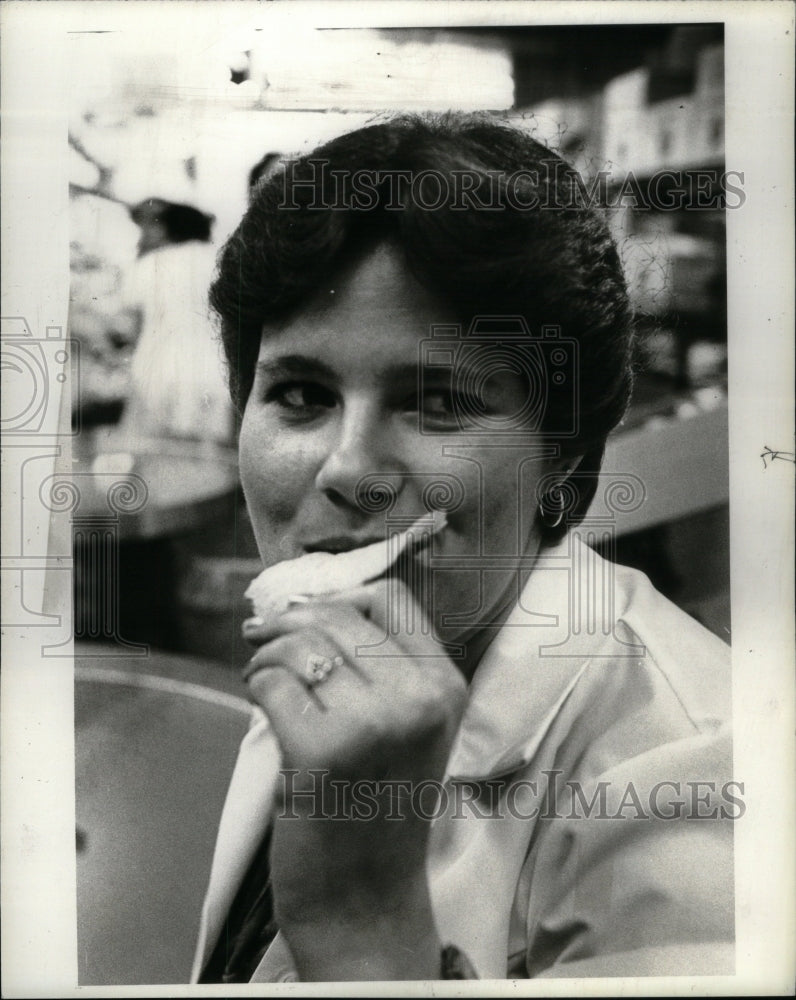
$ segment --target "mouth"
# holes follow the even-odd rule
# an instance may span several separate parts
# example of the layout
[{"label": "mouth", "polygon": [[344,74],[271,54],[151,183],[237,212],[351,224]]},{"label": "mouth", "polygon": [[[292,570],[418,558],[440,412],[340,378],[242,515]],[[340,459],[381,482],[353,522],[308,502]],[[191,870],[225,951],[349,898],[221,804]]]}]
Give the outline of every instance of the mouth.
[{"label": "mouth", "polygon": [[305,543],[303,555],[277,562],[265,568],[251,583],[245,593],[252,602],[256,614],[264,618],[274,614],[280,614],[290,606],[292,595],[313,596],[338,593],[381,579],[396,566],[396,574],[400,572],[401,564],[427,546],[430,538],[443,530],[448,522],[445,513],[435,511],[428,517],[421,517],[393,539],[350,535],[332,536]]},{"label": "mouth", "polygon": [[304,553],[324,552],[332,554],[338,554],[367,546],[375,542],[384,542],[383,536],[370,536],[358,538],[349,536],[334,536],[303,545]]}]

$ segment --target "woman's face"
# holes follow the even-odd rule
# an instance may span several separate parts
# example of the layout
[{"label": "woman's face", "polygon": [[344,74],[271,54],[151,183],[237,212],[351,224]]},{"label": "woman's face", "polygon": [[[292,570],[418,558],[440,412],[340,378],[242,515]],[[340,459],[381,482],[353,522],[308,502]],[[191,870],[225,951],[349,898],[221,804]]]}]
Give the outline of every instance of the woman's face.
[{"label": "woman's face", "polygon": [[[536,487],[540,476],[554,467],[537,437],[500,434],[485,435],[476,422],[462,418],[457,392],[465,380],[449,378],[450,366],[422,366],[432,324],[452,324],[449,312],[406,271],[397,252],[384,245],[326,288],[301,313],[280,325],[268,325],[263,332],[256,375],[243,419],[240,441],[241,476],[258,546],[265,566],[318,549],[336,552],[385,538],[391,519],[402,518],[401,528],[426,512],[425,491],[434,506],[433,482],[452,484],[461,503],[448,515],[448,527],[434,539],[427,609],[442,641],[468,638],[516,600],[519,557],[537,552]],[[521,411],[528,389],[516,373],[498,366],[480,387],[479,398],[491,416],[508,418]],[[357,488],[364,478],[376,474],[390,483],[397,497],[389,512],[368,510]]]}]

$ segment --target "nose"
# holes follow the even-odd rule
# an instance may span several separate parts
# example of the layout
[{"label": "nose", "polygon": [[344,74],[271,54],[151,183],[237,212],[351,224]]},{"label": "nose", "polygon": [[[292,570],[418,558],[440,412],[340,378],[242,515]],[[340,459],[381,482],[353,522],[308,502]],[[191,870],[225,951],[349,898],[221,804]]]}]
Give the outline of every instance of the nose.
[{"label": "nose", "polygon": [[397,443],[391,432],[388,419],[372,401],[360,401],[345,406],[336,428],[333,442],[316,475],[315,486],[335,504],[361,509],[362,503],[358,488],[364,477],[380,472],[391,472],[390,481],[397,494],[402,490],[404,465],[397,453]]}]

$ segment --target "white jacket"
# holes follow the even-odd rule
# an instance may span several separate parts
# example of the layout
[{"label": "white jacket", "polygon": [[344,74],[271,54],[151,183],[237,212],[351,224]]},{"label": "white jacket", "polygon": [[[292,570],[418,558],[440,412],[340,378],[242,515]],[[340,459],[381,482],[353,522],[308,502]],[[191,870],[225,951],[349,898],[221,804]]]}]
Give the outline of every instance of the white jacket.
[{"label": "white jacket", "polygon": [[[514,609],[487,650],[472,680],[468,705],[450,757],[446,779],[453,804],[456,782],[503,779],[494,817],[460,800],[432,824],[427,874],[440,938],[463,949],[482,978],[554,976],[709,974],[732,973],[734,921],[732,826],[743,813],[742,788],[731,781],[729,648],[658,593],[641,573],[607,563],[572,534],[543,554]],[[278,747],[261,712],[242,744],[221,820],[193,973],[196,982],[213,948],[230,905],[269,822],[279,763]],[[287,944],[279,933],[255,972],[254,981],[272,982],[296,979]]]}]

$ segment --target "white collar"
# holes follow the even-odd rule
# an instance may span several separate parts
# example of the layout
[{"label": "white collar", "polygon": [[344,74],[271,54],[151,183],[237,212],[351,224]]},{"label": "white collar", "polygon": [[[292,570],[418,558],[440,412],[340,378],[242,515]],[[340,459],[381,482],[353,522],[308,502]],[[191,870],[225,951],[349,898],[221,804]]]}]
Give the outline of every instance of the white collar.
[{"label": "white collar", "polygon": [[[577,682],[588,661],[583,655],[550,655],[550,650],[541,647],[557,647],[569,636],[572,577],[585,566],[584,545],[577,536],[569,535],[555,546],[541,550],[527,582],[514,608],[485,653],[473,676],[468,704],[449,760],[447,773],[450,778],[475,780],[493,777],[513,771],[529,760],[566,697]],[[599,556],[589,550],[587,559],[602,562]]]}]

